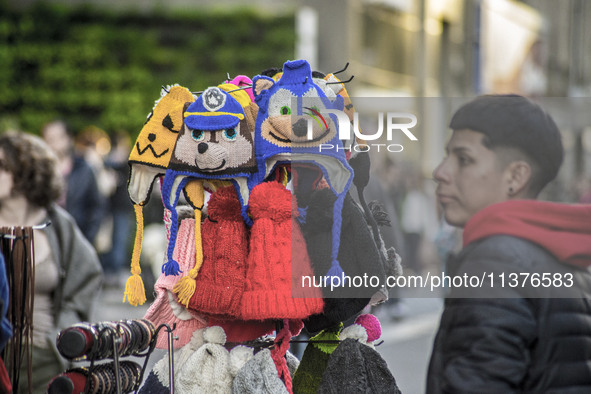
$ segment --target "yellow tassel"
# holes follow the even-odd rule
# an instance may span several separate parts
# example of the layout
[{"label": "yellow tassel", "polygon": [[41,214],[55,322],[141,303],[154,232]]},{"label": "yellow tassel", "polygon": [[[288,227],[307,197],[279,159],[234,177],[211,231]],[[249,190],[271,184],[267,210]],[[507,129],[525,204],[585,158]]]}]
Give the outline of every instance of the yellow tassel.
[{"label": "yellow tassel", "polygon": [[201,234],[201,213],[204,203],[204,195],[203,182],[200,180],[190,180],[185,187],[185,192],[187,199],[194,208],[195,216],[195,228],[194,235],[196,250],[196,259],[195,266],[189,270],[188,275],[180,279],[173,288],[173,292],[177,294],[180,303],[186,307],[188,307],[190,301],[196,289],[196,278],[203,261],[203,254]]},{"label": "yellow tassel", "polygon": [[140,275],[134,274],[127,279],[123,300],[124,303],[127,296],[129,303],[133,306],[141,305],[145,303],[146,299],[144,285]]},{"label": "yellow tassel", "polygon": [[136,216],[137,227],[132,256],[131,267],[131,276],[127,279],[123,300],[124,304],[127,297],[130,304],[134,306],[142,305],[146,300],[144,285],[140,275],[141,273],[140,260],[143,238],[143,226],[144,228],[142,206],[138,204],[134,204],[134,208]]}]

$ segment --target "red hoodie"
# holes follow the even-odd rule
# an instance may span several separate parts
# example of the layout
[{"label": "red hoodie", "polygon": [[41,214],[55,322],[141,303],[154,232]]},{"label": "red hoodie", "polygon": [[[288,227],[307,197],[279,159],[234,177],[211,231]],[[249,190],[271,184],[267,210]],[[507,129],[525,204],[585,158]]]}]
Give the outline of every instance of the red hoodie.
[{"label": "red hoodie", "polygon": [[466,224],[463,234],[463,243],[464,247],[474,241],[493,235],[509,235],[521,238],[540,245],[551,253],[562,262],[581,267],[591,267],[591,205],[572,205],[533,200],[511,200],[489,206],[476,213]]}]

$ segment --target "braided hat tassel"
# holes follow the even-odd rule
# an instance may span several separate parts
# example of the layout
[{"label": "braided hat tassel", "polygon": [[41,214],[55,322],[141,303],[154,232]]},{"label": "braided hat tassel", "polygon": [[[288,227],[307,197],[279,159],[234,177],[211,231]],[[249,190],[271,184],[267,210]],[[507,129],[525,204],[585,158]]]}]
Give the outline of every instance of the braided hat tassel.
[{"label": "braided hat tassel", "polygon": [[194,209],[195,215],[195,235],[196,257],[195,266],[189,270],[188,274],[179,280],[173,288],[173,292],[177,294],[180,303],[188,308],[189,302],[196,289],[196,278],[203,262],[203,253],[201,233],[201,215],[204,204],[204,189],[202,180],[190,180],[184,188],[187,199]]},{"label": "braided hat tassel", "polygon": [[134,204],[134,208],[136,217],[137,227],[133,250],[131,265],[131,275],[127,280],[122,303],[125,303],[126,297],[132,306],[142,305],[146,300],[144,285],[141,276],[140,257],[142,248],[143,236],[143,226],[144,228],[142,206],[138,204]]}]

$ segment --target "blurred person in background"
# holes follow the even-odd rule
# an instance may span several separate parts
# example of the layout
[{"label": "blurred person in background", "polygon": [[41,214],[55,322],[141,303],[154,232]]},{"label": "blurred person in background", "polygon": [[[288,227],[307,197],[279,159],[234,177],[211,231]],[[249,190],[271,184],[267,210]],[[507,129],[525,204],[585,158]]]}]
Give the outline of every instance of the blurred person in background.
[{"label": "blurred person in background", "polygon": [[99,189],[96,177],[91,167],[84,158],[75,151],[72,133],[64,121],[58,120],[44,125],[42,129],[42,135],[47,144],[55,153],[59,159],[58,166],[60,172],[66,181],[64,193],[58,201],[74,218],[85,237],[93,244],[99,231],[104,213],[105,205],[105,198]]},{"label": "blurred person in background", "polygon": [[126,133],[121,132],[114,134],[110,151],[105,160],[105,167],[110,171],[114,181],[114,188],[108,199],[108,214],[111,220],[112,226],[110,247],[108,251],[100,256],[105,274],[105,285],[115,287],[121,286],[125,283],[120,279],[122,268],[128,264],[131,258],[130,246],[134,236],[133,229],[135,222],[134,213],[127,189],[129,170],[128,160],[130,152],[131,141]]},{"label": "blurred person in background", "polygon": [[[395,247],[397,252],[402,258],[402,265],[405,266],[406,246],[404,240],[404,235],[401,229],[399,218],[399,209],[404,190],[401,173],[400,165],[388,156],[385,156],[383,160],[376,161],[376,168],[370,179],[365,191],[368,201],[378,201],[388,215],[390,222],[390,226],[380,226],[380,233],[384,242],[386,247]],[[406,316],[409,311],[402,299],[399,288],[395,287],[390,289],[388,301],[374,307],[374,313],[380,318],[388,320],[399,320]]]},{"label": "blurred person in background", "polygon": [[433,241],[437,235],[437,231],[439,226],[437,217],[435,201],[426,194],[423,185],[423,177],[419,168],[415,165],[408,164],[405,176],[406,184],[406,194],[402,203],[401,216],[401,227],[404,234],[406,254],[403,257],[403,267],[410,270],[406,273],[421,275],[432,268],[432,259],[428,252],[433,248]]},{"label": "blurred person in background", "polygon": [[517,95],[492,95],[479,97],[461,107],[452,117],[450,128],[454,131],[446,147],[447,155],[433,173],[437,186],[436,194],[448,224],[463,228],[463,250],[448,263],[446,275],[453,278],[487,278],[479,284],[474,282],[451,286],[434,343],[427,378],[427,393],[591,393],[591,387],[591,240],[591,206],[538,201],[539,192],[558,174],[564,156],[560,131],[550,116],[534,102]]},{"label": "blurred person in background", "polygon": [[[102,270],[94,249],[82,233],[71,216],[56,203],[62,192],[63,180],[58,171],[58,159],[41,138],[26,133],[6,132],[0,136],[0,226],[33,226],[51,222],[47,228],[34,231],[35,271],[33,321],[33,354],[32,358],[33,382],[32,393],[45,393],[49,381],[67,367],[65,360],[60,357],[56,347],[56,338],[59,331],[73,324],[83,321],[92,321],[92,314],[103,279]],[[18,393],[29,393],[28,386],[21,381]],[[20,376],[27,376],[23,369]]]}]

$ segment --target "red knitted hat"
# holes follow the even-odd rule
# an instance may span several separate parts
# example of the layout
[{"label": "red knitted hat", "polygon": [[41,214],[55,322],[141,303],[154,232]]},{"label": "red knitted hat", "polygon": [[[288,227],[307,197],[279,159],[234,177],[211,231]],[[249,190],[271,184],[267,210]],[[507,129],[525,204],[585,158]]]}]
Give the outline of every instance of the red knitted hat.
[{"label": "red knitted hat", "polygon": [[226,334],[226,339],[228,343],[248,342],[256,339],[262,336],[270,334],[274,331],[276,326],[274,321],[266,320],[268,321],[253,321],[231,320],[215,317],[210,317],[208,321],[208,326],[221,326]]},{"label": "red knitted hat", "polygon": [[[244,294],[241,301],[240,316],[242,320],[289,319],[302,319],[323,310],[322,296],[318,288],[301,289],[301,275],[313,275],[305,243],[298,224],[295,220],[297,216],[297,204],[292,199],[292,195],[282,184],[274,182],[265,182],[254,187],[251,193],[249,203],[249,211],[253,219],[253,224],[251,228]],[[292,258],[299,262],[293,266],[298,275],[292,275]]]},{"label": "red knitted hat", "polygon": [[248,252],[248,244],[247,229],[241,214],[241,205],[234,186],[228,186],[220,189],[211,196],[208,203],[208,217],[202,225],[203,264],[196,279],[196,290],[189,302],[189,308],[200,313],[237,317],[239,313],[239,306],[243,291],[246,272],[246,260]]}]

